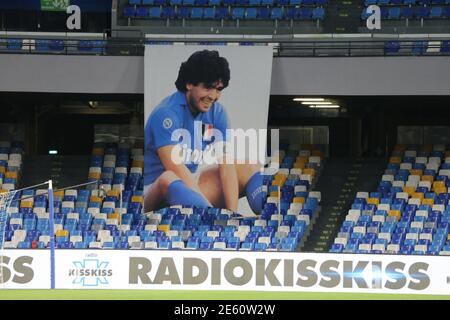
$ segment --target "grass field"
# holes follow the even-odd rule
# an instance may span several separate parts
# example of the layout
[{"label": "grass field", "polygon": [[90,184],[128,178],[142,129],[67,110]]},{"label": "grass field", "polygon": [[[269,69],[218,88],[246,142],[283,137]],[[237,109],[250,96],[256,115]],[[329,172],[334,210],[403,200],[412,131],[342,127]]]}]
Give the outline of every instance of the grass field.
[{"label": "grass field", "polygon": [[0,290],[0,300],[450,300],[450,295],[416,295],[394,294],[372,294],[350,293],[280,292],[256,292],[234,291],[183,291],[161,290]]}]

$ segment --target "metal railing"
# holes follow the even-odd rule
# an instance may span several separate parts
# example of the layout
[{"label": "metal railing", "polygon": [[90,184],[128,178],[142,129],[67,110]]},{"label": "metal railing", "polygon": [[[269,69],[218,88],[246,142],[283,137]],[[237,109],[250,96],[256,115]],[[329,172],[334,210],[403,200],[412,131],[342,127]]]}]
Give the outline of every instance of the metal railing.
[{"label": "metal railing", "polygon": [[273,47],[274,57],[351,57],[374,56],[450,56],[450,38],[444,37],[425,40],[415,39],[348,39],[292,39],[286,40],[242,38],[211,39],[181,38],[144,37],[122,38],[118,37],[110,38],[102,37],[98,39],[76,37],[56,38],[45,38],[48,42],[42,43],[43,38],[23,36],[0,36],[0,53],[84,55],[117,55],[144,56],[144,48],[146,44],[155,45],[165,45],[177,43],[183,43],[187,45],[268,45]]}]

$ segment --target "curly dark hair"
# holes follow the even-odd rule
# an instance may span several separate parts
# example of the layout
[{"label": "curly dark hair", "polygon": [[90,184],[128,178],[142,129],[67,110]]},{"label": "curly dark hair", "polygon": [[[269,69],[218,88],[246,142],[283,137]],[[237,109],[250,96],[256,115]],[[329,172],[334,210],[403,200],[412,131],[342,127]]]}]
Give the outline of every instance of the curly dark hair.
[{"label": "curly dark hair", "polygon": [[220,57],[218,52],[213,50],[202,50],[194,53],[189,57],[187,61],[183,62],[180,67],[178,77],[175,83],[176,87],[179,91],[186,92],[186,84],[192,84],[195,86],[203,82],[207,87],[212,85],[216,81],[220,80],[223,84],[225,89],[228,86],[230,78],[230,71],[228,62],[224,57]]}]

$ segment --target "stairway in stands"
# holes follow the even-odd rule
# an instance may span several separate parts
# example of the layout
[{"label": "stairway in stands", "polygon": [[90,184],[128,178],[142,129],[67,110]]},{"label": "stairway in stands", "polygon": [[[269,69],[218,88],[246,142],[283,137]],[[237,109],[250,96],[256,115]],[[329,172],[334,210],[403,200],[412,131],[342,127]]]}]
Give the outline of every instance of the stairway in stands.
[{"label": "stairway in stands", "polygon": [[87,182],[88,170],[89,168],[90,156],[56,156],[39,155],[35,156],[26,156],[24,160],[24,165],[22,173],[21,187],[25,187],[41,183],[50,179],[52,179],[54,184],[54,188],[62,188]]},{"label": "stairway in stands", "polygon": [[334,159],[328,159],[324,165],[324,169],[318,182],[314,189],[320,191],[322,196],[321,211],[303,248],[302,251],[307,252],[328,252],[353,201],[358,191],[376,191],[378,184],[386,166],[386,159],[365,159],[338,158]]}]

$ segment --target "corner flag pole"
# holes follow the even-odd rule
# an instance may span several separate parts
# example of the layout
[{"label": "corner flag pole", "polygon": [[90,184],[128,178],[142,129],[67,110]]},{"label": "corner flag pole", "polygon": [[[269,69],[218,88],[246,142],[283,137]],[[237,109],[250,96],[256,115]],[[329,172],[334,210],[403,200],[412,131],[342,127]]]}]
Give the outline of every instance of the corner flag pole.
[{"label": "corner flag pole", "polygon": [[48,189],[49,211],[50,234],[50,273],[51,289],[55,289],[55,246],[54,223],[54,196],[53,191],[52,180],[48,180]]}]

